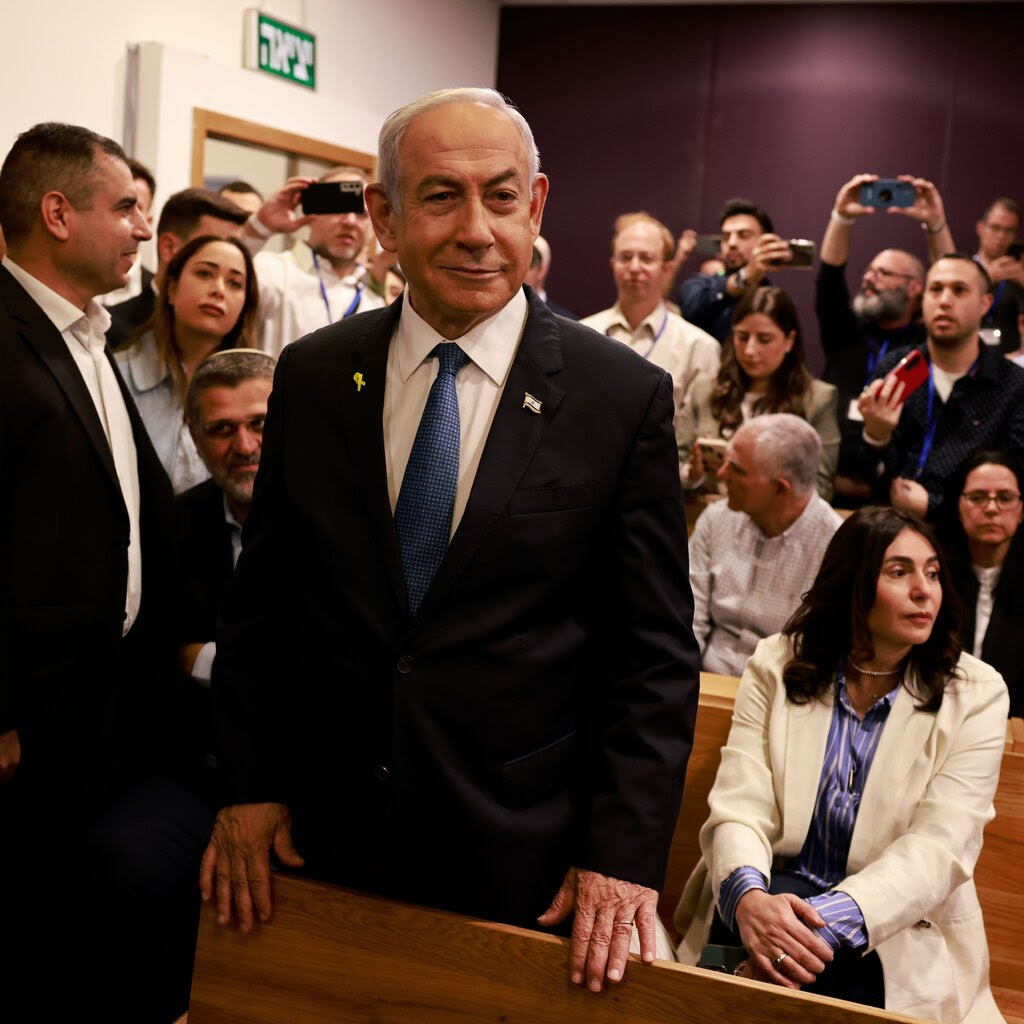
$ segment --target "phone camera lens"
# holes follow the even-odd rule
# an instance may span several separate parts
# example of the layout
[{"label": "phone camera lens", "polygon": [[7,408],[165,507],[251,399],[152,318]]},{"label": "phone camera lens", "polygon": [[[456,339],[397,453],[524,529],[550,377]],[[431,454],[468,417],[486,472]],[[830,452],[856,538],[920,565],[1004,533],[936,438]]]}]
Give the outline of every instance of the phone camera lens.
[{"label": "phone camera lens", "polygon": [[893,193],[891,189],[887,188],[884,188],[879,191],[879,198],[884,202],[891,202],[893,198]]}]

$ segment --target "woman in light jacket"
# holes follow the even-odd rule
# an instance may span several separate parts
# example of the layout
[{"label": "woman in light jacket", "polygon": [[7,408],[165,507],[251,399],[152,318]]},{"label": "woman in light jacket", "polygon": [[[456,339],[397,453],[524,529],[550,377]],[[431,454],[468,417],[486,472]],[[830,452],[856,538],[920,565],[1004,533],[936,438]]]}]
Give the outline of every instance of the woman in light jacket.
[{"label": "woman in light jacket", "polygon": [[702,860],[689,880],[676,914],[681,962],[696,962],[705,943],[743,946],[748,960],[737,971],[762,980],[943,1022],[1001,1022],[989,987],[986,937],[972,875],[992,806],[1005,739],[1006,687],[997,672],[959,648],[957,603],[930,528],[900,509],[866,508],[858,511],[835,533],[815,582],[783,633],[760,642],[742,677],[728,741],[709,801],[711,813],[701,832]]}]

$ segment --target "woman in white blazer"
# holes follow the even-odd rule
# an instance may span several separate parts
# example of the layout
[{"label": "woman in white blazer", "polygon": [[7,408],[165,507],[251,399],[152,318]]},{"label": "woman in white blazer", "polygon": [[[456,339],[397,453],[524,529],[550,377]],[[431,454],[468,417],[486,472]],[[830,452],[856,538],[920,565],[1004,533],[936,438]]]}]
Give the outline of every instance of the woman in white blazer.
[{"label": "woman in white blazer", "polygon": [[898,509],[861,509],[840,528],[826,552],[818,578],[783,633],[760,642],[740,683],[730,735],[709,800],[711,815],[701,831],[702,860],[689,880],[674,918],[682,936],[679,961],[695,963],[707,941],[744,946],[748,960],[737,972],[770,982],[883,1006],[891,1011],[947,1022],[1001,1022],[989,987],[987,943],[972,875],[992,806],[1004,743],[1008,696],[999,673],[959,649],[958,608],[930,528]]}]

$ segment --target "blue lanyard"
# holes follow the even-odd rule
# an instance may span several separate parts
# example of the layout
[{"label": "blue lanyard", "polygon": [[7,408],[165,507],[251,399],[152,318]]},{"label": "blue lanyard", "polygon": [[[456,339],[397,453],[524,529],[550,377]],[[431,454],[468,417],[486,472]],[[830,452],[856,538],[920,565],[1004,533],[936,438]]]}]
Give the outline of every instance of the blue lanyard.
[{"label": "blue lanyard", "polygon": [[[918,461],[915,479],[920,479],[933,444],[941,412],[935,409],[934,365],[929,363],[927,415],[926,431]],[[974,374],[980,359],[980,355],[972,364],[967,372],[968,376]]]},{"label": "blue lanyard", "polygon": [[[334,323],[317,253],[313,252],[312,256],[318,279],[321,296],[325,306],[328,324]],[[359,307],[364,287],[364,283],[359,283],[356,287],[355,296],[341,319],[347,318],[355,313]]]},{"label": "blue lanyard", "polygon": [[984,318],[982,323],[990,324],[995,322],[995,312],[999,306],[1006,286],[1006,281],[1004,280],[999,282],[995,289],[992,304],[989,309]]},{"label": "blue lanyard", "polygon": [[868,352],[867,369],[867,373],[864,386],[866,389],[872,380],[874,371],[879,362],[885,357],[890,345],[890,338],[887,337],[875,353]]},{"label": "blue lanyard", "polygon": [[667,325],[668,317],[668,310],[666,309],[662,322],[650,346],[647,351],[643,356],[644,359],[649,359],[653,351],[664,331]]}]

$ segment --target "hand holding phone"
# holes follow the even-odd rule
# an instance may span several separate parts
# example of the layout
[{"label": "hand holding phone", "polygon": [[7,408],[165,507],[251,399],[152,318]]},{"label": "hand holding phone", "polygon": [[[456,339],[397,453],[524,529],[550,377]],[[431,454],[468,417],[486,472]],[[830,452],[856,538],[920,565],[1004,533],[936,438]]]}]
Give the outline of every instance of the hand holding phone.
[{"label": "hand holding phone", "polygon": [[920,350],[914,350],[906,357],[884,378],[874,380],[866,387],[857,401],[857,407],[861,414],[867,439],[876,445],[883,446],[888,444],[899,421],[907,397],[928,378],[929,371],[928,364]]},{"label": "hand holding phone", "polygon": [[883,209],[894,207],[908,208],[913,206],[916,200],[916,190],[912,182],[895,179],[879,179],[861,184],[859,192],[859,201],[862,206]]}]

